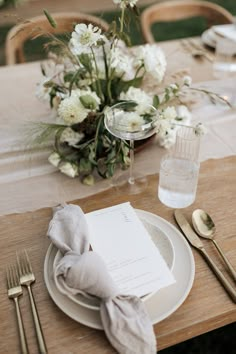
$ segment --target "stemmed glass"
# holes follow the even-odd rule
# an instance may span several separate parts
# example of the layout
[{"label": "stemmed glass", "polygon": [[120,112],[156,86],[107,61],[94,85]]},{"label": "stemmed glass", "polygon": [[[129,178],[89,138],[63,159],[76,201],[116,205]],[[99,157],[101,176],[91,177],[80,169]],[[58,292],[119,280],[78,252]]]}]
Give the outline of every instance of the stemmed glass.
[{"label": "stemmed glass", "polygon": [[149,104],[141,105],[134,101],[122,101],[108,108],[105,113],[105,117],[104,121],[106,129],[114,136],[123,140],[128,140],[130,147],[130,164],[128,172],[124,172],[117,176],[113,177],[113,185],[124,193],[127,194],[135,194],[140,192],[147,186],[147,182],[145,177],[134,172],[134,141],[148,138],[154,134],[157,126],[157,119],[158,121],[157,111],[155,107]]}]

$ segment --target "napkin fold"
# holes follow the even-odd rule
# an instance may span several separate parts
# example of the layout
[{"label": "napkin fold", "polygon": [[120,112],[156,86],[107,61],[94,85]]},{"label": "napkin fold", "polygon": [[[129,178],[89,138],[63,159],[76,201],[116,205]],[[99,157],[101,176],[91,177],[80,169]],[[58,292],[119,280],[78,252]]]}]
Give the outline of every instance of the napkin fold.
[{"label": "napkin fold", "polygon": [[130,295],[125,295],[121,294],[118,288],[109,274],[105,264],[101,257],[95,252],[89,250],[90,245],[88,227],[83,210],[78,206],[69,204],[54,208],[54,214],[49,226],[47,235],[55,246],[60,250],[63,256],[54,267],[54,273],[63,289],[63,293],[72,294],[82,293],[86,296],[93,295],[101,298],[100,311],[100,315],[104,330],[108,339],[114,348],[121,354],[156,354],[156,339],[150,319],[140,298]]}]

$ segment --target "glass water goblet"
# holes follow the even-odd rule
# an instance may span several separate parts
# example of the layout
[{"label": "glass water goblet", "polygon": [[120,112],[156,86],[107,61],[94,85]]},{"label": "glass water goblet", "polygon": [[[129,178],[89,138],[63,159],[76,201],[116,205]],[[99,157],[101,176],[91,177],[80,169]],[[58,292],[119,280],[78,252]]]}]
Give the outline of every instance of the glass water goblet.
[{"label": "glass water goblet", "polygon": [[134,142],[137,140],[143,140],[153,135],[156,130],[158,117],[156,108],[154,106],[147,104],[142,106],[133,101],[122,101],[110,107],[106,110],[104,122],[107,130],[114,136],[120,139],[129,141],[130,149],[130,161],[129,170],[122,173],[117,176],[114,176],[112,181],[114,186],[125,194],[136,194],[141,192],[147,185],[146,177],[141,175],[134,171]]}]

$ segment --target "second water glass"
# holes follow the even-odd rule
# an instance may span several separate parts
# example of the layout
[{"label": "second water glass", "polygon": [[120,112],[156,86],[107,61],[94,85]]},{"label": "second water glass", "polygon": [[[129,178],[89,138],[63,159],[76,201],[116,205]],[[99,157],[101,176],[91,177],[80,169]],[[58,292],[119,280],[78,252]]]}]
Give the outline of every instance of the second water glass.
[{"label": "second water glass", "polygon": [[176,208],[183,208],[192,204],[195,200],[197,188],[200,164],[198,160],[200,144],[200,137],[195,133],[195,129],[188,126],[184,126],[177,131],[176,142],[173,148],[161,159],[158,192],[158,197],[162,203],[169,207]]}]

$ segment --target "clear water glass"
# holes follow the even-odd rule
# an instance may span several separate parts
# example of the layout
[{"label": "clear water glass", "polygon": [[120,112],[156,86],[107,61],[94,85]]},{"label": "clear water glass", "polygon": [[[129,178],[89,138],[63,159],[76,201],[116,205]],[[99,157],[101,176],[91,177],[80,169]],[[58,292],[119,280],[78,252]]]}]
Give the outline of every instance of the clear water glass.
[{"label": "clear water glass", "polygon": [[195,134],[194,128],[186,126],[184,126],[177,131],[176,142],[172,149],[161,159],[159,176],[158,197],[161,202],[167,206],[173,208],[184,208],[190,205],[195,201],[197,189],[200,165],[199,161],[200,137]]}]

